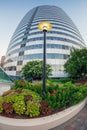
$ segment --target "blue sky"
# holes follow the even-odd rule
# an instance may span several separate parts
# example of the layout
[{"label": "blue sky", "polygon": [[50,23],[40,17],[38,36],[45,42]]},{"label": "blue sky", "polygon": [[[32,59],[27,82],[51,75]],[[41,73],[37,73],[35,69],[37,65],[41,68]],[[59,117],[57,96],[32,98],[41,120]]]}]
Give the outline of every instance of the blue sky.
[{"label": "blue sky", "polygon": [[19,23],[26,13],[31,9],[39,5],[54,5],[58,6],[64,10],[73,21],[79,30],[87,46],[87,13],[87,0],[0,0],[0,58],[3,55],[5,55],[6,51],[12,35],[16,28]]}]

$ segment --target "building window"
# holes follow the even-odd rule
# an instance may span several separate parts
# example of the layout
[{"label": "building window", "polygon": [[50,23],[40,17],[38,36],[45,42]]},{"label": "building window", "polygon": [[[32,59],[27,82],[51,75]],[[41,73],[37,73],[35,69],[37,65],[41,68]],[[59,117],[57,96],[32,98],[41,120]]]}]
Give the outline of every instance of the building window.
[{"label": "building window", "polygon": [[22,65],[23,61],[19,61],[18,60],[17,65]]},{"label": "building window", "polygon": [[24,51],[20,51],[22,52],[19,52],[19,56],[20,56],[24,55]]},{"label": "building window", "polygon": [[28,39],[27,38],[26,36],[24,39],[23,37],[23,41]]},{"label": "building window", "polygon": [[21,76],[21,71],[16,71],[16,76]]},{"label": "building window", "polygon": [[23,34],[25,35],[29,34],[28,33],[28,31]]},{"label": "building window", "polygon": [[66,59],[70,56],[69,55],[64,54],[64,59]]},{"label": "building window", "polygon": [[26,46],[26,44],[21,44],[21,48]]},{"label": "building window", "polygon": [[12,59],[8,59],[5,63],[9,63],[14,61]]},{"label": "building window", "polygon": [[12,66],[8,67],[5,67],[4,70],[7,71],[16,71],[16,66]]}]

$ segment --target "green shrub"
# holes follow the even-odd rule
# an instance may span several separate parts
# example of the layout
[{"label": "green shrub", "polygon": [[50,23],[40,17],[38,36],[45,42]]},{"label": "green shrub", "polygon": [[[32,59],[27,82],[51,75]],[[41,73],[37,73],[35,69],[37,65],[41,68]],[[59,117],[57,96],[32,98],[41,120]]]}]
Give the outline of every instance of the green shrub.
[{"label": "green shrub", "polygon": [[29,89],[36,92],[37,93],[41,95],[42,93],[42,82],[38,82],[40,81],[32,83],[32,87],[31,85],[29,85]]},{"label": "green shrub", "polygon": [[47,80],[46,86],[47,92],[48,92],[52,93],[53,91],[58,89],[58,83],[57,82],[53,82],[49,80]]},{"label": "green shrub", "polygon": [[65,83],[71,81],[73,84],[75,81],[75,80],[71,78],[61,78],[59,79],[51,79],[47,80],[50,81],[54,83]]},{"label": "green shrub", "polygon": [[61,87],[59,87],[57,94],[57,98],[60,105],[60,108],[66,106],[70,106],[70,103],[75,100],[73,100],[73,95],[79,91],[79,88],[75,86],[75,85],[70,82],[66,82],[68,83],[63,83],[65,84],[61,85]]},{"label": "green shrub", "polygon": [[72,83],[76,81],[75,80],[71,78],[62,78],[58,80],[60,81],[59,82],[63,83],[72,82]]},{"label": "green shrub", "polygon": [[17,90],[9,90],[3,94],[3,98],[4,102],[10,103],[8,102],[13,103],[14,103],[21,100],[24,100],[24,98],[21,94],[22,92],[21,88],[19,91],[19,89]]},{"label": "green shrub", "polygon": [[3,111],[3,107],[1,101],[0,103],[0,113],[4,112]]},{"label": "green shrub", "polygon": [[[14,90],[8,91],[3,94],[4,95],[0,97],[0,102],[1,100],[0,105],[0,113],[2,113],[3,109],[5,113],[10,114],[13,112],[13,109],[15,113],[19,115],[24,115],[25,113],[31,117],[34,116],[39,116],[37,115],[41,113],[37,111],[39,111],[39,106],[42,99],[41,98],[36,92],[26,89],[18,89]],[[29,102],[30,100],[31,102],[31,103]],[[27,109],[30,108],[32,109]],[[29,105],[30,103],[30,107]]]},{"label": "green shrub", "polygon": [[77,102],[77,103],[83,100],[84,97],[83,94],[84,93],[78,92],[73,95],[75,99]]},{"label": "green shrub", "polygon": [[4,102],[10,103],[8,102],[13,103],[14,103],[16,98],[17,98],[17,94],[15,94],[8,96],[4,96],[3,98]]},{"label": "green shrub", "polygon": [[3,103],[3,98],[4,97],[0,96],[0,113],[4,112],[3,111],[3,105],[2,107]]},{"label": "green shrub", "polygon": [[42,85],[38,84],[33,84],[31,88],[31,86],[29,86],[29,89],[36,92],[37,93],[41,95],[42,93]]},{"label": "green shrub", "polygon": [[[58,83],[53,83],[49,80],[47,80],[46,85],[46,91],[52,93],[54,91],[52,90],[57,90],[58,88]],[[31,89],[31,90],[36,92],[40,95],[42,96],[42,83],[40,82],[36,83],[35,82],[31,88],[29,85],[29,89]]]},{"label": "green shrub", "polygon": [[71,106],[76,104],[83,100],[84,98],[83,94],[81,92],[77,92],[73,94],[72,99],[70,103]]},{"label": "green shrub", "polygon": [[37,103],[32,101],[28,101],[27,104],[27,109],[25,114],[31,117],[35,117],[39,116],[40,113],[39,108],[39,104],[37,104]]},{"label": "green shrub", "polygon": [[37,102],[35,103],[40,103],[42,99],[37,93],[31,90],[23,89],[21,95],[25,96],[26,95],[31,95],[32,99],[32,101]]},{"label": "green shrub", "polygon": [[26,110],[26,106],[24,101],[17,101],[19,102],[15,102],[13,105],[14,110],[16,114],[21,115],[23,115],[24,114]]},{"label": "green shrub", "polygon": [[87,97],[87,87],[85,86],[80,86],[79,91],[84,95],[82,96]]},{"label": "green shrub", "polygon": [[4,97],[0,96],[0,103],[3,103],[3,98]]},{"label": "green shrub", "polygon": [[46,100],[51,108],[55,109],[59,107],[59,104],[57,103],[57,99],[55,94],[54,93],[50,94],[52,93],[48,93],[44,96],[46,97],[43,97],[43,100]]},{"label": "green shrub", "polygon": [[28,89],[30,88],[28,87],[33,85],[31,83],[24,80],[16,80],[14,83],[13,89],[20,89],[18,88],[23,89]]},{"label": "green shrub", "polygon": [[60,88],[58,92],[57,93],[57,101],[59,104],[59,108],[66,106],[67,106],[67,103],[69,96],[67,93],[67,92],[63,87],[61,90]]},{"label": "green shrub", "polygon": [[80,86],[80,88],[76,86],[70,82],[66,82],[68,83],[61,84],[60,86],[53,86],[52,89],[50,85],[49,88],[48,86],[49,92],[46,93],[44,97],[43,95],[43,100],[46,100],[50,106],[54,109],[66,107],[68,106],[68,107],[75,104],[80,102],[82,100],[87,96],[87,87],[84,88],[84,87],[81,88]]},{"label": "green shrub", "polygon": [[13,112],[19,115],[27,115],[30,117],[36,117],[41,114],[42,115],[48,115],[53,112],[52,111],[68,107],[76,104],[83,100],[86,96],[87,98],[87,88],[86,86],[82,86],[78,87],[71,82],[61,83],[58,82],[54,80],[53,83],[51,80],[47,80],[46,85],[46,91],[45,95],[42,95],[42,83],[40,82],[34,83],[32,84],[25,81],[22,82],[20,86],[20,82],[22,81],[17,81],[16,84],[15,89],[10,90],[6,92],[1,96],[0,97],[0,113],[6,111],[7,114],[9,114]]}]

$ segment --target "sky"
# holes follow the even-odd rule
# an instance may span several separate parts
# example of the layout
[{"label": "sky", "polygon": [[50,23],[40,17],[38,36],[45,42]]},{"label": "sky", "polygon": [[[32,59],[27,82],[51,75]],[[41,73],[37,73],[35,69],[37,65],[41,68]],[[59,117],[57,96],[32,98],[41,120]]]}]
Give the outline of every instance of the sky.
[{"label": "sky", "polygon": [[6,54],[7,48],[9,44],[11,38],[16,28],[21,20],[28,11],[33,8],[40,5],[55,5],[63,9],[72,20],[79,30],[87,46],[87,0],[0,0],[0,57]]}]

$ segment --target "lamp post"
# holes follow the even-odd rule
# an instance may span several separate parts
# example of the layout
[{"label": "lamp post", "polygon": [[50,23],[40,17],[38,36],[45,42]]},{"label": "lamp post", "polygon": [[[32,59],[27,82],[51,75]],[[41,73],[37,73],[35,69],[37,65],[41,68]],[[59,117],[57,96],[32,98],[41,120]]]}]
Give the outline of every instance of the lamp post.
[{"label": "lamp post", "polygon": [[44,39],[43,48],[43,80],[42,91],[43,96],[44,95],[46,91],[46,32],[50,30],[52,29],[50,28],[52,28],[50,23],[48,22],[43,21],[45,22],[40,22],[38,26],[39,30],[43,31],[44,35]]}]

